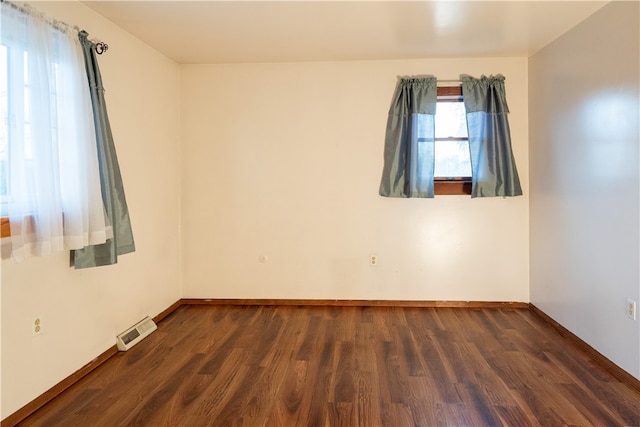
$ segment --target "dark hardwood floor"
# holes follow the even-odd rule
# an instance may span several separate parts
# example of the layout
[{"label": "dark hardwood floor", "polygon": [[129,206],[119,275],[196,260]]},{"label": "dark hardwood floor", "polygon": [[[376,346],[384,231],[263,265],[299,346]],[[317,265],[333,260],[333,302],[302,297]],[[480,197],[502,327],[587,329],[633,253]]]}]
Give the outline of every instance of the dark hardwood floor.
[{"label": "dark hardwood floor", "polygon": [[127,352],[118,354],[20,424],[24,426],[244,426],[390,426],[636,426],[640,426],[640,392],[620,382],[528,309],[478,308],[293,307],[289,306],[191,306],[183,306],[160,323],[158,330]]}]

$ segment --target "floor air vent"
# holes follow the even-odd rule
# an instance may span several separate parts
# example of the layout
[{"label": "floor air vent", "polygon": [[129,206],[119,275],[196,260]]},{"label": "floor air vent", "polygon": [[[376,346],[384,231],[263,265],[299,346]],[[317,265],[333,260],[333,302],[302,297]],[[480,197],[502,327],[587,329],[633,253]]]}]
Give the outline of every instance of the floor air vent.
[{"label": "floor air vent", "polygon": [[133,326],[117,336],[117,348],[121,351],[126,351],[135,345],[158,328],[155,323],[151,318],[147,317],[142,320]]}]

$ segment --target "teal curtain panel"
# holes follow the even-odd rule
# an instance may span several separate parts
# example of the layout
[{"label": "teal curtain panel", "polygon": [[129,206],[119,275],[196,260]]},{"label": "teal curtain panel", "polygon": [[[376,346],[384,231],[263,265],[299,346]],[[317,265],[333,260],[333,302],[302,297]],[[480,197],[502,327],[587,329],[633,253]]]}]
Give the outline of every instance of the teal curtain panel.
[{"label": "teal curtain panel", "polygon": [[107,113],[103,86],[95,49],[95,44],[88,39],[88,34],[84,31],[80,31],[79,36],[82,45],[94,116],[98,154],[99,172],[106,220],[112,229],[112,236],[105,243],[90,246],[74,251],[73,256],[73,264],[76,269],[116,264],[119,256],[136,251],[124,189],[112,134]]},{"label": "teal curtain panel", "polygon": [[472,192],[471,197],[493,197],[497,196],[508,197],[523,195],[514,157],[512,150],[510,131],[508,120],[509,111],[506,99],[504,82],[505,78],[501,75],[487,77],[483,76],[479,79],[465,75],[461,76],[463,96],[466,110],[471,163],[472,167]]},{"label": "teal curtain panel", "polygon": [[384,166],[379,191],[380,196],[404,198],[415,197],[430,198],[434,197],[434,182],[435,118],[437,99],[437,86],[436,77],[421,77],[399,78],[389,111],[385,138],[384,159]]}]

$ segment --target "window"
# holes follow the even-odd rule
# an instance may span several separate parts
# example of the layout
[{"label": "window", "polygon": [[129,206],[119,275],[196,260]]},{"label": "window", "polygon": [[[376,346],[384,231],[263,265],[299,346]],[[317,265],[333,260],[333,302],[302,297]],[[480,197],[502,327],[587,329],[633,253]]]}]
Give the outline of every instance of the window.
[{"label": "window", "polygon": [[7,47],[0,44],[0,216],[6,216],[6,199],[9,191],[8,184],[9,171],[8,168],[9,153],[8,140],[8,94],[7,55]]},{"label": "window", "polygon": [[[30,86],[29,59],[28,52],[17,49],[10,59],[9,54],[11,50],[5,45],[0,44],[0,217],[8,217],[8,207],[13,198],[11,193],[15,194],[17,185],[12,186],[11,171],[9,158],[13,155],[19,156],[28,175],[33,175],[34,163],[32,149],[32,127],[31,118],[32,112],[31,103],[33,99]],[[11,88],[14,93],[9,93],[10,72],[9,63],[14,71],[12,76],[16,81]],[[54,73],[58,70],[58,64],[54,63],[52,68]],[[50,96],[56,97],[54,85]],[[51,125],[53,131],[55,131],[55,124],[52,120]],[[19,149],[20,153],[13,154],[11,152]],[[34,207],[30,205],[29,210],[34,211]],[[10,132],[9,123],[13,124]],[[9,143],[13,139],[13,144]],[[16,140],[20,141],[19,145]]]},{"label": "window", "polygon": [[466,195],[471,194],[471,166],[465,107],[462,96],[462,90],[460,86],[453,87],[437,87],[437,108],[435,118],[435,151],[434,190],[436,195]]},{"label": "window", "polygon": [[6,44],[0,44],[0,222],[0,237],[6,237],[10,236],[9,209],[12,198],[12,191],[15,195],[16,189],[12,190],[11,165],[10,159],[18,144],[10,143],[12,139],[21,141],[22,155],[20,156],[29,171],[33,169],[33,161],[31,151],[31,110],[30,103],[32,99],[30,92],[29,77],[29,54],[20,48],[10,48],[10,42]]},{"label": "window", "polygon": [[107,229],[102,202],[93,114],[82,49],[77,31],[63,25],[47,21],[36,11],[0,1],[2,24],[0,28],[0,230],[2,238],[2,254],[19,261],[29,256],[38,256],[65,249],[79,249],[89,244],[104,243]]},{"label": "window", "polygon": [[[402,77],[398,80],[389,111],[385,138],[383,171],[378,194],[384,197],[414,198],[431,198],[439,194],[465,194],[473,197],[511,197],[523,195],[511,146],[504,81],[504,75],[483,76],[479,79],[466,75],[461,75],[461,87],[437,87],[437,78],[433,76]],[[462,97],[468,93],[468,99]]]}]

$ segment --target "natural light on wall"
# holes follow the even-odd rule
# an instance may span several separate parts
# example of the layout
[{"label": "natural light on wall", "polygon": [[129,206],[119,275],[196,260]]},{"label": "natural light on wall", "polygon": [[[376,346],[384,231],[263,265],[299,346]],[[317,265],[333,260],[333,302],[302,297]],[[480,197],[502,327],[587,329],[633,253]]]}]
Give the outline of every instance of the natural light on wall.
[{"label": "natural light on wall", "polygon": [[588,137],[583,140],[593,142],[584,147],[583,154],[593,173],[597,174],[599,179],[608,181],[630,178],[627,176],[621,176],[622,171],[634,170],[623,166],[632,161],[637,162],[638,159],[628,155],[625,142],[638,137],[640,130],[638,126],[638,118],[639,112],[638,99],[633,90],[618,89],[614,91],[603,91],[594,95],[583,104],[580,118],[583,125],[582,129]]}]

